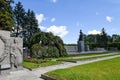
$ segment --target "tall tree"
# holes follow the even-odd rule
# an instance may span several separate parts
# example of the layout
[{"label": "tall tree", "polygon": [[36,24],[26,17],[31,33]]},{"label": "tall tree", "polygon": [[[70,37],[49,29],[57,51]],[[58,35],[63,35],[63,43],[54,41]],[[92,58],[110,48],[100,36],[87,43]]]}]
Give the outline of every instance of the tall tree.
[{"label": "tall tree", "polygon": [[14,19],[16,24],[14,28],[13,27],[13,32],[16,37],[18,37],[22,31],[23,27],[24,29],[25,23],[24,25],[25,19],[25,11],[22,4],[20,3],[22,2],[18,2],[15,7],[14,10]]},{"label": "tall tree", "polygon": [[10,4],[11,4],[12,0],[8,1],[9,0],[0,0],[0,29],[3,30],[11,30],[14,25],[13,15],[12,12],[12,8]]},{"label": "tall tree", "polygon": [[101,47],[107,48],[107,44],[108,40],[107,34],[104,28],[102,28],[101,35],[101,43],[100,41]]},{"label": "tall tree", "polygon": [[38,22],[35,16],[35,13],[33,11],[29,10],[28,11],[26,14],[25,19],[25,26],[24,31],[25,31],[23,36],[25,45],[23,46],[27,46],[30,50],[31,46],[31,43],[30,42],[31,36],[37,32],[40,32],[40,29],[38,27]]}]

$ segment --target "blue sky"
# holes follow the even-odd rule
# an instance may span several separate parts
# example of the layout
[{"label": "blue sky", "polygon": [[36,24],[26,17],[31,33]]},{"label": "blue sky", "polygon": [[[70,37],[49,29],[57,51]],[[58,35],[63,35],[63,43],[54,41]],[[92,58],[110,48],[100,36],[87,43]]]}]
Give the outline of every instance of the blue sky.
[{"label": "blue sky", "polygon": [[77,43],[78,38],[80,29],[82,29],[83,33],[86,34],[99,34],[102,28],[104,27],[109,35],[116,34],[120,34],[119,29],[120,31],[120,0],[15,0],[15,3],[19,2],[18,1],[22,2],[22,4],[26,10],[29,9],[33,10],[34,11],[39,22],[39,26],[42,31],[48,32],[52,32],[56,35],[60,36],[63,39],[64,43]]}]

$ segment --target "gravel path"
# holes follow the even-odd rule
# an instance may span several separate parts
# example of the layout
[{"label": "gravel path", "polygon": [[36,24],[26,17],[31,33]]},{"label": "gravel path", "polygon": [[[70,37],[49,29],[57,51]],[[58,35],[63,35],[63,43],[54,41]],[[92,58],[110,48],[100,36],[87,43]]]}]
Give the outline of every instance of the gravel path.
[{"label": "gravel path", "polygon": [[31,71],[30,71],[27,69],[22,70],[18,71],[10,72],[10,75],[4,76],[6,75],[1,75],[0,78],[0,80],[44,80],[40,78],[41,74],[43,74],[50,71],[58,69],[68,68],[71,67],[84,64],[95,62],[103,60],[110,59],[118,57],[120,57],[120,55],[114,55],[116,56],[112,56],[101,58],[96,59],[87,61],[80,61],[76,63],[65,62],[62,64],[45,67],[41,67],[41,68],[34,69]]}]

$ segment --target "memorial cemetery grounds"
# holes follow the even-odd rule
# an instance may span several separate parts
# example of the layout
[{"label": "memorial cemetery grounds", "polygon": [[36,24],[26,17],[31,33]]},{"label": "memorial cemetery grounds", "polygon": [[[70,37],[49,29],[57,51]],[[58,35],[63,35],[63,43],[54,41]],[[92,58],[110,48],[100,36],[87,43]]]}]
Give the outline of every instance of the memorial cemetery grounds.
[{"label": "memorial cemetery grounds", "polygon": [[[28,69],[32,71],[34,69],[56,65],[67,63],[71,63],[77,64],[77,62],[82,61],[87,61],[94,60],[100,58],[104,58],[112,56],[119,56],[116,58],[110,59],[82,65],[80,65],[64,69],[60,69],[48,72],[44,74],[48,76],[49,77],[55,78],[58,80],[120,80],[120,56],[119,58],[120,52],[120,35],[116,34],[108,35],[105,29],[106,28],[102,28],[100,34],[94,34],[96,35],[89,34],[87,35],[83,33],[81,29],[80,32],[82,35],[80,39],[78,41],[79,45],[75,44],[65,44],[62,39],[61,37],[55,35],[51,32],[44,32],[39,28],[37,19],[34,11],[29,9],[25,11],[25,9],[21,2],[16,3],[15,6],[12,6],[14,0],[0,0],[0,10],[0,31],[8,31],[9,33],[9,37],[13,37],[22,39],[23,41],[23,47],[26,51],[26,53],[21,51],[20,56],[25,56],[21,58],[18,56],[18,63],[20,58],[21,62],[23,61],[23,67]],[[77,48],[81,48],[81,49],[77,50],[80,52],[73,52],[77,54],[73,54],[71,56],[67,50],[66,52],[65,46],[68,45],[77,45]],[[0,34],[0,38],[2,42],[2,43],[7,39],[4,39],[5,34],[2,34],[2,37]],[[105,51],[101,51],[96,53],[96,48],[101,48]],[[89,49],[87,49],[88,53],[86,53],[85,46],[89,47]],[[2,59],[0,54],[0,63],[2,63]],[[10,44],[8,48],[12,47],[11,46]],[[6,43],[9,43],[8,39]],[[21,45],[19,49],[22,49]],[[9,66],[9,69],[11,69],[11,66]],[[4,55],[3,57],[2,55],[3,59],[4,61]],[[82,47],[81,47],[81,43],[82,43]],[[18,46],[17,44],[14,46]],[[20,64],[20,68],[22,65]],[[13,42],[15,42],[14,39]],[[7,48],[6,51],[8,51]],[[91,51],[93,52],[88,52]]]}]

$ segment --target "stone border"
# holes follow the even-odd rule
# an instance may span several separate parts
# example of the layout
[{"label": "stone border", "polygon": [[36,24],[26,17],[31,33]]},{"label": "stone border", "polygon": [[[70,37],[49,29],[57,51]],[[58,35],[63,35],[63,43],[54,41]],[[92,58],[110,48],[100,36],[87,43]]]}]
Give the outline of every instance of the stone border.
[{"label": "stone border", "polygon": [[29,70],[30,71],[34,70],[30,68],[28,68],[23,66],[23,68],[25,68]]},{"label": "stone border", "polygon": [[45,80],[58,80],[56,79],[44,74],[41,74],[41,78]]},{"label": "stone border", "polygon": [[66,62],[77,63],[77,61],[67,60],[55,60],[58,61],[62,61]]}]

